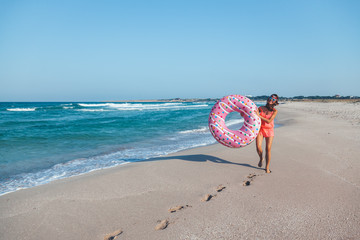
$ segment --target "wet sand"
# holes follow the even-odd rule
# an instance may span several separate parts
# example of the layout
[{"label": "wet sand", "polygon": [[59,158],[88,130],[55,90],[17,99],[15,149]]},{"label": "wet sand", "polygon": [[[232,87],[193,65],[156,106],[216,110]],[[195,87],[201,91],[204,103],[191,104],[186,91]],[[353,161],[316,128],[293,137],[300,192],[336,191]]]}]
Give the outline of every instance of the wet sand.
[{"label": "wet sand", "polygon": [[0,239],[110,239],[116,235],[118,239],[360,239],[360,160],[360,103],[345,103],[289,102],[278,106],[279,113],[276,119],[281,126],[275,130],[275,137],[272,150],[271,174],[265,174],[264,169],[257,167],[258,161],[254,143],[244,149],[230,149],[218,144],[188,150],[142,162],[134,163],[53,182],[48,184],[0,196]]}]

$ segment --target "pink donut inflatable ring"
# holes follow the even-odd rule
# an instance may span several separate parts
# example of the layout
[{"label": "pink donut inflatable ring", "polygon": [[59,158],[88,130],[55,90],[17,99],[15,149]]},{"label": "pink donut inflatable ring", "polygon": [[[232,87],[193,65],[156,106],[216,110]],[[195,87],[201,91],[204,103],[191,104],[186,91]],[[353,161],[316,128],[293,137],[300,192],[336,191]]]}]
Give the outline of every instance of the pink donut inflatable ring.
[{"label": "pink donut inflatable ring", "polygon": [[[254,111],[257,110],[257,106],[251,100],[246,97],[239,95],[230,95],[224,97],[217,102],[213,107],[210,113],[208,122],[210,131],[214,138],[220,143],[228,147],[233,148],[238,148],[243,147],[248,145],[255,140],[259,132],[261,124],[261,120]],[[240,129],[236,131],[228,129],[225,123],[226,116],[230,113],[235,111],[239,112],[244,119],[244,123]]]}]

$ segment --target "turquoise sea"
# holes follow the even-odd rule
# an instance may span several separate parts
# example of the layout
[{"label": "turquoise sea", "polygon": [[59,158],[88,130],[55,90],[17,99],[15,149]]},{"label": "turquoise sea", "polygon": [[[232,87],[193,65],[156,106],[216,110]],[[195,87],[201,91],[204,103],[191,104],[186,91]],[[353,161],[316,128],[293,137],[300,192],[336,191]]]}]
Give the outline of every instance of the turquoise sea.
[{"label": "turquoise sea", "polygon": [[[81,174],[95,170],[107,168],[130,162],[144,160],[190,148],[212,144],[216,142],[208,130],[208,115],[215,102],[184,102],[121,103],[57,102],[55,103],[0,103],[0,195],[20,189],[32,187],[55,180]],[[232,128],[240,128],[242,120],[238,114],[233,115],[229,114],[227,125]]]}]

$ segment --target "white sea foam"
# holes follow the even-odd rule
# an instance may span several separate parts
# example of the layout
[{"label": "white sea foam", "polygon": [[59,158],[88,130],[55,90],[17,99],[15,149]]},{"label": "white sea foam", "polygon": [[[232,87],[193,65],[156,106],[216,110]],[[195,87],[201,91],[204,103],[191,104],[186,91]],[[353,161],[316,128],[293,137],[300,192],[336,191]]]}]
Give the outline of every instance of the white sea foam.
[{"label": "white sea foam", "polygon": [[100,112],[109,111],[111,110],[101,109],[78,109],[75,111],[90,112]]},{"label": "white sea foam", "polygon": [[149,103],[145,104],[141,103],[105,103],[91,104],[79,103],[78,105],[82,107],[91,108],[103,108],[113,110],[127,111],[138,110],[154,110],[171,109],[169,110],[176,109],[184,109],[201,108],[208,107],[208,105],[206,104],[198,104],[190,105],[182,103],[153,103],[149,104]]},{"label": "white sea foam", "polygon": [[7,109],[7,111],[34,111],[37,109],[35,108],[11,108]]},{"label": "white sea foam", "polygon": [[84,107],[105,107],[109,105],[108,103],[100,104],[88,104],[80,103],[77,105]]},{"label": "white sea foam", "polygon": [[198,130],[208,134],[200,134],[190,138],[186,135],[182,134],[176,134],[169,139],[166,140],[171,142],[164,144],[152,144],[138,148],[134,147],[120,149],[119,151],[87,158],[79,158],[63,163],[57,164],[50,168],[31,173],[25,173],[13,176],[0,183],[0,195],[15,191],[48,183],[52,181],[82,174],[101,169],[109,168],[134,161],[141,161],[146,159],[159,157],[158,161],[162,159],[160,156],[190,148],[208,145],[214,143],[215,139],[211,137],[210,132],[204,127]]},{"label": "white sea foam", "polygon": [[75,108],[75,104],[71,103],[66,103],[68,104],[61,104],[60,106],[64,109],[71,109]]},{"label": "white sea foam", "polygon": [[197,133],[207,132],[208,130],[208,128],[207,127],[203,127],[201,128],[189,130],[180,131],[179,133],[182,134]]}]

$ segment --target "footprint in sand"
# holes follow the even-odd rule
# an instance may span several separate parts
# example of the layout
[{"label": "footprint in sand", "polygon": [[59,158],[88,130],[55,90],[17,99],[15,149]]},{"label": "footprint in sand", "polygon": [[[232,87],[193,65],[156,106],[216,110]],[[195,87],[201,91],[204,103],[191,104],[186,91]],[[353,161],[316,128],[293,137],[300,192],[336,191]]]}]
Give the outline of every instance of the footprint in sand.
[{"label": "footprint in sand", "polygon": [[180,205],[182,206],[177,206],[169,209],[167,210],[171,213],[173,213],[185,208],[192,207],[189,205],[184,205],[186,206]]},{"label": "footprint in sand", "polygon": [[166,228],[167,228],[167,227],[169,223],[170,222],[166,219],[161,221],[160,220],[157,222],[161,222],[155,226],[155,230],[162,230]]},{"label": "footprint in sand", "polygon": [[254,173],[249,174],[247,177],[249,180],[245,180],[243,183],[243,186],[249,186],[250,185],[253,180],[254,182],[254,180],[257,175]]},{"label": "footprint in sand", "polygon": [[211,199],[217,195],[206,194],[201,200],[202,202],[206,202],[210,200]]},{"label": "footprint in sand", "polygon": [[254,173],[252,173],[248,175],[247,178],[252,179],[254,179],[257,175]]},{"label": "footprint in sand", "polygon": [[[214,197],[216,197],[216,193],[215,195],[207,194],[201,199],[202,202],[206,202],[210,200]],[[217,188],[216,186],[216,190],[215,188],[216,192],[220,192],[224,190],[226,187],[221,184],[221,186],[220,184]]]},{"label": "footprint in sand", "polygon": [[122,234],[123,231],[120,229],[113,232],[114,233],[107,234],[104,238],[104,240],[113,240],[117,239],[117,237],[121,234]]},{"label": "footprint in sand", "polygon": [[225,186],[221,185],[219,185],[216,189],[217,192],[220,192],[226,188]]}]

